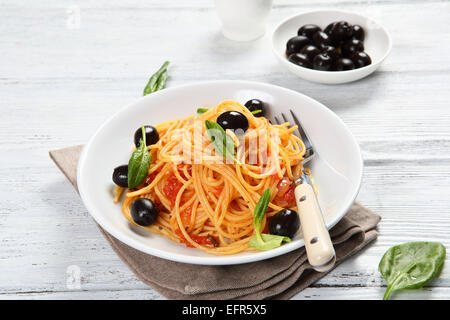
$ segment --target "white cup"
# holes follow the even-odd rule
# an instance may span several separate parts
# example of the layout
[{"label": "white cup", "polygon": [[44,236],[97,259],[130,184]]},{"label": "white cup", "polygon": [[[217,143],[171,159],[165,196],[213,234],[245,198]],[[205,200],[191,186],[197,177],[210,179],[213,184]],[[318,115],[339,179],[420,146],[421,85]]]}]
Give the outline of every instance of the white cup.
[{"label": "white cup", "polygon": [[249,41],[254,40],[260,37],[265,33],[267,20],[269,14],[271,9],[273,0],[215,0],[215,7],[218,15],[222,23],[222,32],[225,37],[235,41]]}]

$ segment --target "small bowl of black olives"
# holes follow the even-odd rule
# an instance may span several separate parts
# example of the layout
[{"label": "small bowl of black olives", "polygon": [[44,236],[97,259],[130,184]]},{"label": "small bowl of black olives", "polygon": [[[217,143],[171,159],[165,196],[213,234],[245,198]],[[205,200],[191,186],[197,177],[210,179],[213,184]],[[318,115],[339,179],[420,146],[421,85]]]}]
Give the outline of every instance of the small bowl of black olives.
[{"label": "small bowl of black olives", "polygon": [[327,84],[338,84],[358,80],[374,72],[391,51],[392,42],[387,30],[371,19],[355,13],[336,10],[321,10],[296,15],[285,20],[278,25],[272,35],[272,42],[274,53],[278,58],[290,71],[303,78],[310,81]]}]

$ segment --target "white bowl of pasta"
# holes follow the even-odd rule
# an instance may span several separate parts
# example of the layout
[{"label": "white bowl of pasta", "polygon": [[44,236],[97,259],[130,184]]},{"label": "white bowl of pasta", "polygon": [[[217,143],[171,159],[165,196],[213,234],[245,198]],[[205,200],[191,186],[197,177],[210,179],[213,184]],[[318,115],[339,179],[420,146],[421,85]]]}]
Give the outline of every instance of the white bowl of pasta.
[{"label": "white bowl of pasta", "polygon": [[[304,246],[300,228],[290,241],[270,250],[258,251],[248,244],[255,231],[253,220],[254,209],[263,191],[268,188],[273,192],[262,228],[282,207],[294,209],[286,190],[281,195],[282,183],[291,180],[302,160],[295,153],[301,151],[301,147],[293,147],[294,138],[290,137],[289,126],[276,127],[264,119],[292,110],[297,114],[314,145],[318,157],[313,160],[310,167],[327,228],[333,227],[345,214],[356,198],[361,183],[363,164],[358,144],[344,123],[330,110],[318,102],[300,93],[273,85],[244,81],[211,81],[166,89],[144,97],[120,110],[101,126],[83,149],[78,166],[78,188],[84,204],[97,223],[110,234],[127,245],[151,255],[178,262],[207,265],[227,265],[253,262],[278,256]],[[262,161],[261,144],[257,144],[256,162],[250,163],[251,151],[250,142],[239,143],[240,136],[230,134],[235,143],[233,160],[218,163],[221,154],[216,153],[202,126],[208,120],[217,121],[217,115],[230,110],[239,110],[247,117],[249,126],[242,137],[266,127],[270,132],[280,132],[277,149],[273,142],[267,152],[267,163]],[[131,190],[114,186],[111,176],[116,167],[128,164],[135,145],[133,141],[135,132],[144,125],[156,126],[160,139],[147,147],[145,151],[153,156],[144,170],[147,177]],[[135,219],[132,206],[137,198],[157,206],[157,219],[145,225]],[[265,117],[255,117],[242,105],[250,99],[260,99],[267,109]],[[185,138],[207,137],[199,144]],[[123,193],[115,204],[113,190]],[[197,113],[198,108],[209,109],[204,113]],[[198,150],[202,160],[195,159]],[[266,141],[258,135],[258,141]],[[128,169],[131,176],[135,171]]]}]

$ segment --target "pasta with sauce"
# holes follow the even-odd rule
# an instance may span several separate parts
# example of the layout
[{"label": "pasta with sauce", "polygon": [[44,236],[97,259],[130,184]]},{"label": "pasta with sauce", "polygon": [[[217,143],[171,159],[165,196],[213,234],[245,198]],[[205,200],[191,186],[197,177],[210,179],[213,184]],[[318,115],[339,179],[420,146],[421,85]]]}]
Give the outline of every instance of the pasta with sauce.
[{"label": "pasta with sauce", "polygon": [[[300,138],[292,133],[297,127],[289,124],[273,125],[265,117],[257,117],[244,106],[234,101],[224,101],[201,114],[177,120],[168,121],[155,126],[159,136],[158,142],[147,147],[152,159],[148,175],[142,184],[135,188],[126,192],[122,205],[123,214],[130,222],[135,224],[130,212],[133,201],[140,198],[150,199],[159,209],[159,215],[154,223],[146,227],[138,226],[150,232],[162,235],[176,242],[216,255],[228,255],[254,249],[249,247],[249,240],[254,235],[253,216],[255,206],[264,190],[271,188],[271,197],[266,215],[261,225],[261,230],[267,227],[267,220],[281,210],[287,208],[296,210],[293,180],[301,171],[305,148]],[[225,130],[235,143],[237,161],[228,163],[220,153],[204,152],[214,150],[204,122],[217,120],[218,116],[227,111],[238,111],[248,119],[248,130],[241,135]],[[118,201],[122,190],[118,186],[116,196]],[[202,161],[196,161],[199,154]]]}]

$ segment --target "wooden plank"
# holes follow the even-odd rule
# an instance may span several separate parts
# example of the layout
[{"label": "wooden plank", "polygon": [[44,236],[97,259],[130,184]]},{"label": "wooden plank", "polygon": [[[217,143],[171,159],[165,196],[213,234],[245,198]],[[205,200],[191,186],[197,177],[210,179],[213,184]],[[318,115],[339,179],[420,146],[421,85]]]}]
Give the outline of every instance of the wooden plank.
[{"label": "wooden plank", "polygon": [[[118,300],[122,299],[131,300],[158,300],[164,298],[151,290],[126,290],[104,291],[73,291],[51,292],[32,292],[13,294],[0,294],[0,299],[8,300],[9,299],[20,299],[27,300],[31,299],[52,300],[72,300],[83,299],[96,300],[105,299]],[[314,287],[306,289],[299,294],[293,297],[294,300],[381,300],[384,293],[384,288],[366,287],[347,288],[345,287],[323,287],[319,288]],[[392,299],[413,300],[446,300],[450,294],[450,288],[423,288],[425,289],[397,292],[393,294]]]}]

